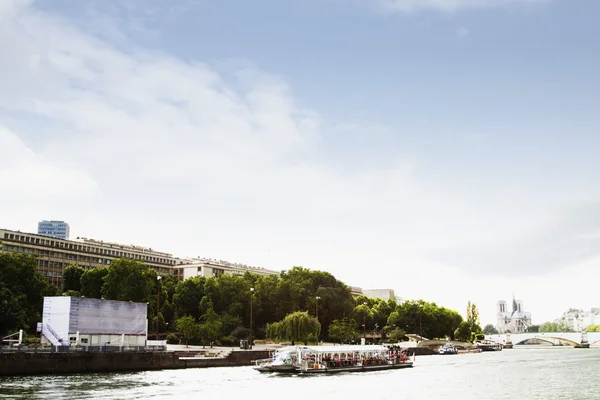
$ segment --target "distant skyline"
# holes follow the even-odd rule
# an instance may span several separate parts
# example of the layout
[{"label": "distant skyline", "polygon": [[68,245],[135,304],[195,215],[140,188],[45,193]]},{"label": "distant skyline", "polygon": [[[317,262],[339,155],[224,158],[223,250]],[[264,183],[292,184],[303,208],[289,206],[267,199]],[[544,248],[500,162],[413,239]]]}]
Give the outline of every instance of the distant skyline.
[{"label": "distant skyline", "polygon": [[0,227],[34,232],[38,221],[54,217],[69,222],[72,235],[149,246],[184,257],[202,256],[284,270],[296,265],[328,271],[347,284],[369,288],[393,288],[398,296],[433,301],[464,313],[469,299],[480,308],[482,324],[495,323],[496,301],[518,296],[536,324],[555,319],[569,308],[600,307],[596,294],[600,253],[600,99],[599,2],[588,0],[313,0],[281,2],[272,0],[206,2],[198,0],[10,0],[0,2],[0,179],[4,196],[0,196]]}]

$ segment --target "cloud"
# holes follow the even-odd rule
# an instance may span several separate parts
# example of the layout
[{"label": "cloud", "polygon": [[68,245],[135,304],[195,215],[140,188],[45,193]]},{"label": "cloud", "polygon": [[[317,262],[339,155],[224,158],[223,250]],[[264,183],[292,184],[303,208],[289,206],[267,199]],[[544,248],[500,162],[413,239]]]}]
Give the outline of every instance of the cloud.
[{"label": "cloud", "polygon": [[[513,235],[505,234],[488,243],[481,243],[476,250],[461,246],[441,250],[436,258],[450,264],[459,265],[477,275],[533,277],[554,273],[574,265],[582,264],[600,256],[600,202],[589,202],[558,210],[544,224],[537,221],[535,225],[515,231]],[[497,229],[501,227],[490,227],[490,229]]]},{"label": "cloud", "polygon": [[436,10],[446,12],[454,12],[462,9],[477,8],[485,8],[500,7],[518,5],[529,5],[543,3],[550,0],[383,0],[384,7],[392,11],[405,12],[409,12],[429,9],[430,10]]},{"label": "cloud", "polygon": [[469,29],[468,29],[464,27],[461,27],[456,30],[457,37],[463,38],[469,35],[470,32]]},{"label": "cloud", "polygon": [[99,189],[95,181],[83,171],[70,168],[61,168],[54,163],[37,154],[23,143],[18,136],[0,125],[0,180],[2,184],[3,192],[11,194],[2,201],[4,206],[12,205],[35,204],[41,197],[51,204],[66,203],[72,203],[87,199],[95,195]]},{"label": "cloud", "polygon": [[[519,273],[540,277],[556,274],[598,256],[598,204],[582,205],[581,198],[600,199],[596,189],[538,192],[525,183],[521,187],[497,180],[485,188],[443,172],[454,167],[447,160],[433,164],[402,141],[406,135],[428,134],[357,120],[350,109],[346,120],[335,120],[299,102],[284,78],[247,66],[227,75],[212,64],[120,42],[129,36],[116,32],[119,43],[84,28],[64,16],[41,11],[25,2],[14,2],[0,10],[0,47],[5,61],[0,64],[0,118],[5,126],[0,131],[0,178],[13,195],[0,197],[0,221],[13,229],[32,230],[40,218],[68,219],[75,235],[145,245],[182,256],[205,256],[281,269],[299,265],[330,271],[347,283],[367,287],[394,286],[401,296],[425,298],[462,310],[467,300],[485,299],[492,309],[496,298],[508,297]],[[487,283],[491,279],[504,285],[489,289]],[[492,140],[495,132],[489,131],[480,141]]]}]

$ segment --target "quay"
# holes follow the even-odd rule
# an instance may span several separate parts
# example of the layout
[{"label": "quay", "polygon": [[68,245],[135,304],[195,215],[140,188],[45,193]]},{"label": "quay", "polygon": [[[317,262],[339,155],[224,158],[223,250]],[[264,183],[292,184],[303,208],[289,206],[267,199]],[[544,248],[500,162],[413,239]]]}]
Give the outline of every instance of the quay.
[{"label": "quay", "polygon": [[[277,345],[256,345],[250,350],[243,350],[223,347],[215,348],[204,348],[197,346],[168,345],[168,350],[144,349],[129,351],[124,350],[98,351],[86,351],[82,349],[70,349],[66,351],[51,351],[51,348],[24,350],[6,350],[0,351],[0,376],[47,375],[84,373],[117,372],[131,372],[170,369],[233,367],[252,366],[255,361],[270,358],[281,347]],[[427,348],[407,348],[409,356],[416,355],[431,355],[436,353]]]},{"label": "quay", "polygon": [[204,368],[219,367],[249,366],[256,360],[271,357],[274,351],[269,349],[258,349],[256,350],[231,350],[223,354],[206,353],[203,355],[196,351],[109,351],[105,352],[65,351],[58,352],[44,351],[0,351],[0,376],[45,375],[110,372],[130,372],[169,369]]}]

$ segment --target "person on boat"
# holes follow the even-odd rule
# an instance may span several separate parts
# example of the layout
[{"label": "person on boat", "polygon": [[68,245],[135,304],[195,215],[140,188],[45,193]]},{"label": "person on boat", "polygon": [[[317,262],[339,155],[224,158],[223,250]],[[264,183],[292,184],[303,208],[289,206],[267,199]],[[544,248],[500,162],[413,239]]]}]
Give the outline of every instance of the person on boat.
[{"label": "person on boat", "polygon": [[400,355],[400,361],[402,362],[406,362],[408,360],[408,356],[406,352],[407,351],[402,351]]}]

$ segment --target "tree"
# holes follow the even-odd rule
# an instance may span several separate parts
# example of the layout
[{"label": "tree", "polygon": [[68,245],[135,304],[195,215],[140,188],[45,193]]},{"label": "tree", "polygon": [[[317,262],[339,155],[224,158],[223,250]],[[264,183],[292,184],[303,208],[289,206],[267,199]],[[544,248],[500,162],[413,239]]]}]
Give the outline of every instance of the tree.
[{"label": "tree", "polygon": [[471,333],[471,337],[469,341],[473,341],[476,335],[482,334],[482,331],[479,320],[479,313],[477,308],[475,304],[469,301],[467,308],[467,319],[466,321],[469,327]]},{"label": "tree", "polygon": [[104,279],[108,273],[108,268],[95,268],[93,269],[85,271],[80,280],[81,284],[81,295],[92,298],[102,298],[102,287],[104,284]]},{"label": "tree", "polygon": [[188,346],[188,341],[196,339],[199,337],[199,327],[194,318],[190,316],[184,316],[176,320],[176,327],[177,331],[183,335],[185,342],[187,348]]},{"label": "tree", "polygon": [[85,269],[77,265],[68,265],[63,271],[62,278],[63,276],[63,292],[73,291],[77,292],[81,292],[81,276],[85,273]]},{"label": "tree", "polygon": [[466,342],[472,342],[476,340],[480,339],[483,331],[479,323],[479,313],[477,308],[475,304],[469,301],[467,307],[467,319],[461,323],[456,329],[454,333],[455,339]]},{"label": "tree", "polygon": [[231,332],[231,336],[232,336],[238,340],[244,339],[248,339],[250,336],[250,331],[248,328],[242,327],[238,327]]},{"label": "tree", "polygon": [[392,328],[386,335],[389,341],[393,343],[394,342],[399,342],[405,339],[406,338],[406,334],[402,329],[398,328]]},{"label": "tree", "polygon": [[456,340],[458,340],[464,342],[470,342],[472,338],[472,335],[471,326],[467,321],[463,321],[456,330],[454,335]]},{"label": "tree", "polygon": [[592,324],[593,325],[589,325],[586,329],[587,332],[600,332],[600,325],[596,325]]},{"label": "tree", "polygon": [[[162,314],[163,313],[159,313],[158,316],[158,321],[159,329],[161,332],[165,332],[167,328],[167,325],[165,319]],[[152,328],[156,329],[157,316],[155,315],[154,314],[149,322],[149,329],[153,329]]]},{"label": "tree", "polygon": [[489,324],[484,327],[483,332],[486,335],[492,335],[499,334],[498,330],[491,324]]},{"label": "tree", "polygon": [[567,332],[571,331],[567,323],[563,320],[562,320],[558,322],[546,322],[539,326],[539,332],[543,332],[545,333],[552,332],[550,333],[559,332]]},{"label": "tree", "polygon": [[373,313],[370,309],[368,305],[363,304],[359,304],[354,308],[353,313],[354,318],[356,322],[361,328],[361,332],[366,332],[368,324],[373,318]]},{"label": "tree", "polygon": [[360,337],[360,335],[356,329],[356,321],[349,318],[344,318],[342,319],[334,320],[330,325],[328,330],[329,338],[333,340],[338,341],[341,343],[346,343],[356,339]]},{"label": "tree", "polygon": [[211,343],[212,348],[212,343],[220,337],[222,326],[223,325],[219,318],[218,314],[213,310],[211,305],[206,311],[202,318],[203,318],[204,322],[199,325],[199,330],[203,345],[207,343]]},{"label": "tree", "polygon": [[148,267],[140,261],[130,259],[122,258],[113,261],[108,268],[108,273],[104,279],[104,284],[102,287],[102,295],[107,299],[124,301],[143,302],[148,302],[153,305],[157,304],[155,298],[156,295],[155,288],[157,273],[152,269]]},{"label": "tree", "polygon": [[55,296],[59,294],[58,288],[47,281],[36,271],[37,260],[36,256],[17,253],[0,253],[0,335],[11,333],[21,329],[34,334],[37,322],[41,321],[41,314],[44,296]]},{"label": "tree", "polygon": [[186,315],[189,315],[197,319],[202,315],[200,308],[200,303],[205,295],[204,286],[207,279],[203,277],[198,276],[196,277],[189,278],[178,283],[175,289],[175,292],[173,296],[173,303],[175,311],[175,316],[178,317]]},{"label": "tree", "polygon": [[291,340],[293,345],[297,341],[302,341],[306,345],[308,344],[308,340],[310,336],[318,337],[320,332],[321,326],[315,317],[309,315],[306,311],[302,312],[298,311],[288,315],[281,321],[271,324],[266,328],[270,338],[287,340]]}]

